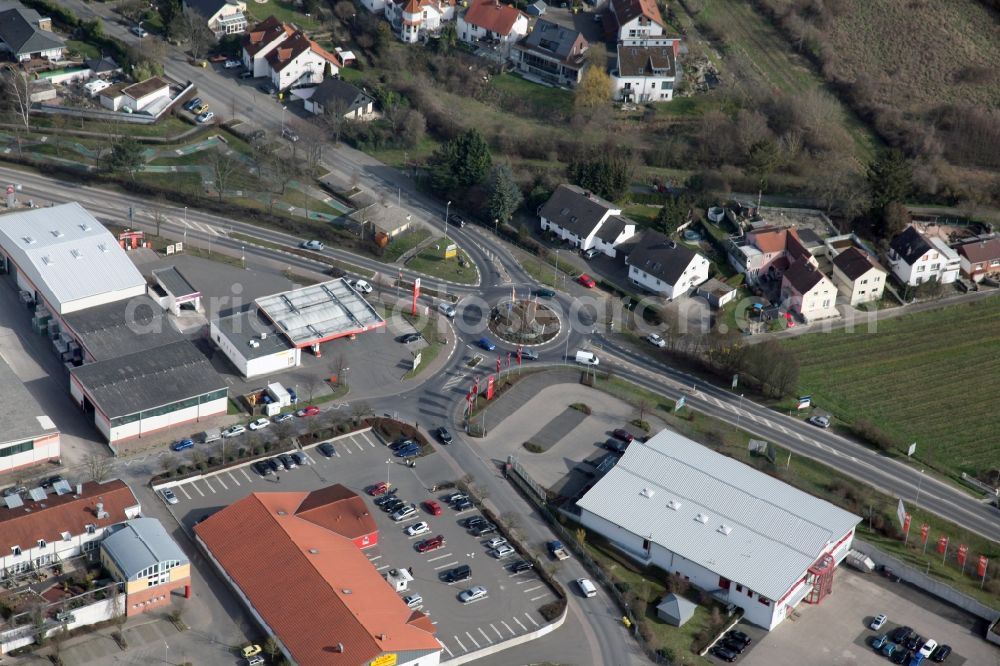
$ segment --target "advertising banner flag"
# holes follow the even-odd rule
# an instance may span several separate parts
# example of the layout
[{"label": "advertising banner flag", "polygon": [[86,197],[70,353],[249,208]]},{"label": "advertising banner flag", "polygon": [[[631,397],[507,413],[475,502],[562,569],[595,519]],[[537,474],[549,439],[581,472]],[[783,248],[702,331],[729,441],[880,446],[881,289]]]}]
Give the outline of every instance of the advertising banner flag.
[{"label": "advertising banner flag", "polygon": [[978,562],[977,569],[977,573],[980,577],[985,578],[988,566],[989,561],[988,557],[984,555],[980,555]]},{"label": "advertising banner flag", "polygon": [[921,537],[921,542],[926,543],[928,538],[929,532],[929,524],[923,524],[920,531]]},{"label": "advertising banner flag", "polygon": [[487,400],[492,400],[494,393],[494,384],[495,376],[491,374],[488,379],[487,388]]},{"label": "advertising banner flag", "polygon": [[964,569],[967,558],[967,554],[968,548],[965,544],[960,544],[957,553],[957,559],[960,566]]},{"label": "advertising banner flag", "polygon": [[948,537],[943,536],[938,539],[937,549],[940,554],[944,554],[946,552],[948,545]]}]

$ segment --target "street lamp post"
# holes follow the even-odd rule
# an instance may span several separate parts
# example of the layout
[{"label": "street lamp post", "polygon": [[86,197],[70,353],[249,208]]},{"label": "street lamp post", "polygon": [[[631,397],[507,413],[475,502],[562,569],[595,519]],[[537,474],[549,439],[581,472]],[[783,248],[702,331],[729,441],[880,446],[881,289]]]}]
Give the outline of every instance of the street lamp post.
[{"label": "street lamp post", "polygon": [[450,209],[451,201],[449,200],[446,206],[446,214],[444,220],[444,234],[446,243],[448,239],[448,230],[447,228]]},{"label": "street lamp post", "polygon": [[918,481],[918,485],[916,497],[915,502],[915,507],[919,509],[919,502],[922,484],[922,481],[924,477],[924,471],[922,468],[920,471],[920,477]]},{"label": "street lamp post", "polygon": [[554,267],[554,283],[558,284],[558,262],[559,252],[558,248],[555,252],[556,257]]},{"label": "street lamp post", "polygon": [[389,480],[391,465],[392,459],[391,461],[391,458],[386,460],[387,468],[387,474],[386,481],[387,487],[391,487],[391,485]]},{"label": "street lamp post", "polygon": [[737,429],[740,425],[740,421],[742,410],[742,406],[744,395],[745,394],[741,393],[740,398],[739,406],[737,414]]},{"label": "street lamp post", "polygon": [[245,244],[241,246],[241,257],[242,265],[244,270],[246,269],[245,248]]},{"label": "street lamp post", "polygon": [[498,231],[498,227],[499,219],[497,218],[495,218],[495,235],[499,236]]},{"label": "street lamp post", "polygon": [[282,112],[281,119],[281,126],[282,134],[284,133],[285,127],[285,112],[287,108],[284,104],[281,107]]}]

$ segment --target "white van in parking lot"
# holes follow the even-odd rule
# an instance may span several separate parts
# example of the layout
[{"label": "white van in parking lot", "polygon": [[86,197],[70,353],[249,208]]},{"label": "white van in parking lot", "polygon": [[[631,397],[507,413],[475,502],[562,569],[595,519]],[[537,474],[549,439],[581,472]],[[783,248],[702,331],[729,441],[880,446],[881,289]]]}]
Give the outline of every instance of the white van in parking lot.
[{"label": "white van in parking lot", "polygon": [[599,365],[599,358],[592,352],[580,350],[576,352],[575,361],[576,363],[584,365]]}]

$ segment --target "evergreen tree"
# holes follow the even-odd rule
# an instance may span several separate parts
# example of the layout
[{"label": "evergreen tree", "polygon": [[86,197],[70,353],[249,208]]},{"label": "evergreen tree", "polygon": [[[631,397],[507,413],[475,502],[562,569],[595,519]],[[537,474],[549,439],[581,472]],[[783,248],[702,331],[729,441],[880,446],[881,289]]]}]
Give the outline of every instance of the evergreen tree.
[{"label": "evergreen tree", "polygon": [[107,168],[114,173],[126,173],[130,179],[134,180],[135,176],[142,168],[145,162],[143,150],[138,141],[131,137],[122,137],[113,143],[111,152],[107,160]]},{"label": "evergreen tree", "polygon": [[668,197],[666,201],[656,217],[656,226],[657,230],[668,236],[672,235],[682,224],[686,223],[689,217],[692,203],[688,197],[684,196],[678,197]]},{"label": "evergreen tree", "polygon": [[913,188],[911,166],[899,150],[893,149],[884,152],[869,165],[867,175],[870,200],[870,216],[877,234],[885,238],[891,237],[898,227],[898,217],[896,209],[892,204],[902,204],[911,193]]},{"label": "evergreen tree", "polygon": [[492,164],[492,159],[487,143],[476,129],[471,129],[440,147],[431,157],[429,161],[433,188],[441,192],[448,192],[478,184],[485,178]]},{"label": "evergreen tree", "polygon": [[596,157],[586,160],[578,160],[571,163],[568,170],[570,179],[579,186],[592,191],[603,198],[613,201],[623,198],[627,194],[632,176],[632,164],[626,155],[619,153],[604,153]]},{"label": "evergreen tree", "polygon": [[510,166],[506,163],[501,163],[493,168],[491,179],[491,187],[488,202],[488,214],[491,219],[507,222],[523,201],[523,196],[515,180]]}]

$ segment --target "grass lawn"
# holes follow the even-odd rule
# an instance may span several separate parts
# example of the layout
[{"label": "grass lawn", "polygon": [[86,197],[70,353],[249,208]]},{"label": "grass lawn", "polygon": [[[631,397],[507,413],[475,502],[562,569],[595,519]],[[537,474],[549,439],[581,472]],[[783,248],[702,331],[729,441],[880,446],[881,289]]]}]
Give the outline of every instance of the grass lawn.
[{"label": "grass lawn", "polygon": [[321,28],[321,23],[316,18],[307,16],[294,8],[294,3],[283,0],[271,0],[265,4],[259,5],[253,2],[247,3],[247,13],[255,19],[250,23],[261,21],[272,15],[282,22],[291,23],[307,31],[315,31]]},{"label": "grass lawn", "polygon": [[392,263],[399,259],[403,254],[412,249],[431,236],[431,232],[423,227],[417,227],[404,232],[392,239],[386,247],[383,256],[383,260],[387,263]]},{"label": "grass lawn", "polygon": [[85,42],[74,40],[66,40],[65,44],[68,50],[78,54],[87,59],[92,59],[100,57],[100,51],[97,47]]},{"label": "grass lawn", "polygon": [[1000,371],[1000,297],[879,321],[876,332],[841,330],[804,336],[782,342],[800,359],[800,394],[812,394],[815,405],[845,421],[868,418],[897,440],[900,448],[917,441],[916,458],[924,464],[956,476],[963,471],[971,474],[999,468],[995,438],[997,420],[995,391],[979,388],[979,380],[989,383]]},{"label": "grass lawn", "polygon": [[[415,377],[425,370],[435,360],[437,356],[445,346],[446,340],[439,336],[436,327],[437,318],[427,318],[424,325],[419,331],[424,337],[429,345],[420,351],[421,357],[421,363],[415,370],[411,370],[406,373],[403,378],[408,379]],[[415,323],[409,315],[405,314],[403,316],[411,323]]]},{"label": "grass lawn", "polygon": [[660,211],[660,207],[639,204],[627,205],[623,210],[623,214],[641,225],[652,227],[656,218]]},{"label": "grass lawn", "polygon": [[421,163],[427,159],[441,144],[435,141],[432,137],[424,136],[418,144],[411,149],[393,148],[366,149],[366,153],[386,164],[399,168],[404,168],[409,165]]},{"label": "grass lawn", "polygon": [[[147,136],[168,137],[175,137],[194,128],[193,126],[173,117],[168,116],[153,124],[149,125],[122,123],[116,126],[121,133],[139,137]],[[65,123],[54,122],[52,117],[42,116],[32,116],[32,126],[36,128],[49,128],[57,126],[70,130],[78,130],[91,131],[103,135],[108,135],[108,124],[76,118],[64,119]],[[202,132],[186,138],[190,140],[196,140],[210,128],[200,128]]]},{"label": "grass lawn", "polygon": [[540,110],[547,110],[551,112],[565,113],[571,111],[573,104],[573,93],[564,89],[550,87],[535,83],[513,74],[506,73],[492,78],[492,85],[500,92],[520,99]]},{"label": "grass lawn", "polygon": [[475,284],[478,278],[478,273],[475,265],[464,251],[459,249],[459,254],[464,260],[466,266],[460,266],[458,256],[446,259],[444,257],[444,250],[446,245],[444,237],[439,237],[404,264],[407,268],[430,276],[463,284]]}]

